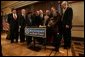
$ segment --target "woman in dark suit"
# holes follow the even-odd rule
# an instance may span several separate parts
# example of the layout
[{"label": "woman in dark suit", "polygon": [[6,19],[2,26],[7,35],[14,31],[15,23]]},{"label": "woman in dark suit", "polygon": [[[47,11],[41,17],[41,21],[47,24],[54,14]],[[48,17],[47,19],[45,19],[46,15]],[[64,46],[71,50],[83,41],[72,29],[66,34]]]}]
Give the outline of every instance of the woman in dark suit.
[{"label": "woman in dark suit", "polygon": [[60,42],[62,37],[61,33],[61,29],[60,31],[61,27],[60,28],[61,24],[61,21],[60,23],[61,19],[61,15],[56,11],[54,7],[51,7],[51,11],[50,20],[48,26],[49,28],[50,26],[52,37],[53,37],[53,41],[51,42],[53,42],[53,46],[54,46],[56,51],[59,52]]}]

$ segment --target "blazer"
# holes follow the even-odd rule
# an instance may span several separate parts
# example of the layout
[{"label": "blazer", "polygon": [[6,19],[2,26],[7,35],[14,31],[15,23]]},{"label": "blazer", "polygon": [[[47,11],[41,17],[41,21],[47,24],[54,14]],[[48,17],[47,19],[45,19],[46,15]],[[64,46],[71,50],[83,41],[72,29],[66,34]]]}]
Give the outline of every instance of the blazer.
[{"label": "blazer", "polygon": [[73,15],[73,11],[71,7],[67,7],[66,11],[64,12],[63,16],[62,20],[63,18],[62,23],[64,28],[66,25],[69,25],[70,28],[72,28],[72,21]]},{"label": "blazer", "polygon": [[20,28],[24,28],[26,25],[27,16],[26,15],[24,19],[24,16],[20,15],[19,17],[19,21],[18,19],[19,25],[22,27]]},{"label": "blazer", "polygon": [[14,26],[14,25],[18,26],[19,15],[17,13],[17,18],[18,19],[14,20],[12,12],[11,14],[8,14],[8,24],[9,22],[10,26]]},{"label": "blazer", "polygon": [[[34,15],[28,14],[27,17],[26,22],[26,26],[30,26],[28,27],[33,26]],[[30,16],[29,17],[29,15],[30,15]]]}]

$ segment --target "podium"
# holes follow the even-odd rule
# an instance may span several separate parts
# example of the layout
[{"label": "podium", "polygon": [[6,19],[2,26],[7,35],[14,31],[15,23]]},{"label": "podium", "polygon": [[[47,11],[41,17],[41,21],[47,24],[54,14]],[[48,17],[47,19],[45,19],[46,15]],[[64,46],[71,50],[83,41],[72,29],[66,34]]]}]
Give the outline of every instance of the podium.
[{"label": "podium", "polygon": [[[35,41],[35,37],[46,38],[46,27],[25,27],[25,36],[32,36],[33,40],[33,48],[32,49],[34,50],[39,49],[34,45],[36,44]],[[44,43],[45,48],[46,50],[46,39]]]}]

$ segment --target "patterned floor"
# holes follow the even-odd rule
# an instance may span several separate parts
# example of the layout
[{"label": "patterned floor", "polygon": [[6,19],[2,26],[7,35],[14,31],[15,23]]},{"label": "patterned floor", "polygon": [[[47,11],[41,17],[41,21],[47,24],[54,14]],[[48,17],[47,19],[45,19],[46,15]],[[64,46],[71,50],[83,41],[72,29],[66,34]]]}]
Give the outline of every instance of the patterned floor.
[{"label": "patterned floor", "polygon": [[84,56],[84,42],[82,41],[73,41],[73,46],[74,52],[73,52],[75,56]]},{"label": "patterned floor", "polygon": [[[75,55],[76,56],[75,54],[72,53],[73,50],[72,50],[72,48],[68,50],[64,49],[62,47],[60,47],[60,52],[59,53],[56,53],[56,51],[53,51],[54,48],[53,46],[46,46],[46,50],[43,48],[41,50],[38,51],[33,51],[33,50],[31,50],[30,48],[27,47],[26,43],[14,43],[12,44],[10,43],[10,40],[6,40],[6,36],[8,35],[6,33],[4,33],[1,35],[2,53],[3,53],[3,56],[72,56],[72,55]],[[74,48],[74,46],[73,46],[74,50],[78,50]],[[80,53],[81,55],[83,52]],[[80,47],[77,45],[77,47]],[[80,55],[77,55],[77,56],[80,56]],[[74,52],[75,53],[78,51]],[[74,45],[74,44],[73,44]],[[83,49],[82,50],[83,50]],[[78,53],[79,54],[79,53]]]}]

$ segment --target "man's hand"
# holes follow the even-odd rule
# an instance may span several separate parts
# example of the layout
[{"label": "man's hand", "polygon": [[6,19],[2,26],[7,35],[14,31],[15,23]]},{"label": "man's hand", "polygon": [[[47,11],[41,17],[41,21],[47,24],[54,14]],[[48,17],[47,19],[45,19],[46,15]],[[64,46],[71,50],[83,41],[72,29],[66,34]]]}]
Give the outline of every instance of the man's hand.
[{"label": "man's hand", "polygon": [[47,27],[45,26],[39,25],[39,27]]},{"label": "man's hand", "polygon": [[38,26],[41,27],[41,25]]},{"label": "man's hand", "polygon": [[66,25],[66,28],[69,28],[69,25]]},{"label": "man's hand", "polygon": [[21,28],[21,26],[18,27]]}]

